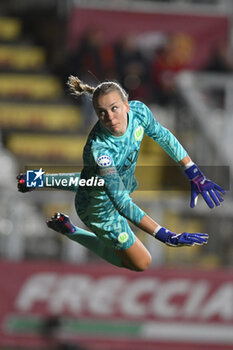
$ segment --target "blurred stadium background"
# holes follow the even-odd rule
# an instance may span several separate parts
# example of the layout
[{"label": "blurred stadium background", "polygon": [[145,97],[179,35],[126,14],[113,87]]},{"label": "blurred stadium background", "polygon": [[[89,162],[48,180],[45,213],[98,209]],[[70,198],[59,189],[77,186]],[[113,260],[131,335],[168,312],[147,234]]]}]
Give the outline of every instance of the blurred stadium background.
[{"label": "blurred stadium background", "polygon": [[[0,164],[0,349],[67,349],[106,350],[111,349],[154,350],[233,349],[233,199],[231,187],[233,160],[232,156],[233,138],[233,1],[195,1],[79,0],[9,0],[0,2]],[[73,194],[59,191],[36,191],[22,195],[16,191],[16,175],[26,169],[43,169],[49,172],[63,172],[79,170],[82,163],[82,150],[88,132],[96,120],[89,99],[74,100],[67,91],[66,81],[69,74],[77,75],[95,86],[99,81],[115,79],[121,82],[128,92],[130,99],[140,99],[150,106],[158,120],[175,134],[188,151],[194,161],[202,167],[210,177],[227,189],[226,202],[219,208],[210,211],[201,199],[194,211],[189,208],[190,194],[186,179],[161,149],[145,138],[140,155],[138,173],[140,188],[133,196],[136,202],[156,220],[174,231],[209,232],[210,240],[206,247],[174,249],[166,247],[140,232],[135,231],[151,252],[153,259],[152,268],[141,274],[121,270],[108,265],[82,247],[47,229],[45,222],[56,210],[68,213],[77,225],[82,225],[74,211]],[[164,166],[170,166],[169,176],[166,176]]]}]

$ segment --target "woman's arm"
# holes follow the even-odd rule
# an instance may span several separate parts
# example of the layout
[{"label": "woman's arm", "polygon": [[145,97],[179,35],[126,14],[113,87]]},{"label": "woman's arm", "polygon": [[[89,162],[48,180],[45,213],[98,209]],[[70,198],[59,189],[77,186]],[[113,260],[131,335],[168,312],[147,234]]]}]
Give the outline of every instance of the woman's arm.
[{"label": "woman's arm", "polygon": [[192,246],[197,244],[200,245],[206,244],[208,241],[208,234],[204,233],[188,233],[186,232],[182,233],[178,233],[178,234],[170,231],[163,227],[162,227],[151,218],[147,215],[145,215],[141,220],[137,226],[154,237],[167,245],[174,247],[185,246]]},{"label": "woman's arm", "polygon": [[151,217],[146,214],[141,220],[138,224],[137,226],[145,232],[153,236],[155,236],[155,232],[157,228],[161,227],[158,223],[154,221]]},{"label": "woman's arm", "polygon": [[181,160],[179,162],[180,165],[186,167],[187,165],[192,163],[192,160],[191,159],[188,155],[186,156]]},{"label": "woman's arm", "polygon": [[184,148],[172,133],[161,125],[156,120],[148,107],[144,105],[145,113],[147,122],[145,130],[145,133],[157,142],[169,155],[172,158],[177,162],[184,167],[184,172],[191,184],[191,196],[190,207],[194,208],[197,202],[198,196],[200,193],[204,199],[209,207],[213,208],[220,205],[220,203],[225,199],[221,196],[225,194],[225,190],[220,186],[216,184],[205,176],[198,167],[191,159]]},{"label": "woman's arm", "polygon": [[114,166],[107,168],[103,169],[99,168],[98,171],[98,176],[104,180],[104,186],[107,194],[112,202],[114,206],[122,216],[129,220],[137,226],[145,214],[145,212],[134,203],[127,190],[121,178],[118,173],[116,168]]}]

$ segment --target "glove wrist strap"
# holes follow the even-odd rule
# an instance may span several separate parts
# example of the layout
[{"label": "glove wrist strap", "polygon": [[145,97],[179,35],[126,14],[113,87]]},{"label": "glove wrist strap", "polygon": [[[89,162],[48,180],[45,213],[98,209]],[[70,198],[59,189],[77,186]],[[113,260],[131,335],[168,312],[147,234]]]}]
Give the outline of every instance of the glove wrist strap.
[{"label": "glove wrist strap", "polygon": [[166,243],[168,240],[171,235],[172,237],[172,232],[163,227],[162,226],[156,234],[155,233],[155,238],[159,240],[164,243]]},{"label": "glove wrist strap", "polygon": [[184,170],[185,175],[187,176],[189,180],[193,180],[195,178],[200,175],[204,175],[202,173],[196,164],[193,164],[192,166],[187,169]]},{"label": "glove wrist strap", "polygon": [[185,170],[189,168],[194,165],[194,162],[193,161],[189,161],[188,163],[183,166],[183,167]]}]

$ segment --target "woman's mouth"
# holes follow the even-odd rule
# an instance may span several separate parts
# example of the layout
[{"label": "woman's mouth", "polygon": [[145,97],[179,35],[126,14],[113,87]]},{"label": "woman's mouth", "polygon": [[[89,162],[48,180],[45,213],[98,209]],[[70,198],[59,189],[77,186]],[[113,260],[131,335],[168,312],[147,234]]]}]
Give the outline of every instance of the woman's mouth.
[{"label": "woman's mouth", "polygon": [[118,124],[110,124],[109,127],[111,128],[115,128]]}]

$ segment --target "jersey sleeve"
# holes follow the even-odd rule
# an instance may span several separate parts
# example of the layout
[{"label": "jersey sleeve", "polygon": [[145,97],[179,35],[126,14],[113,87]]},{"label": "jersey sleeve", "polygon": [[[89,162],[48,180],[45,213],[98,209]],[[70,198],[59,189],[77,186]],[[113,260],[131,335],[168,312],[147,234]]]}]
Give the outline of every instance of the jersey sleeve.
[{"label": "jersey sleeve", "polygon": [[145,134],[152,138],[155,141],[160,145],[169,156],[177,162],[178,162],[188,155],[185,149],[184,148],[172,133],[166,128],[161,125],[154,117],[151,111],[146,105],[142,104],[143,106],[145,119],[144,120]]},{"label": "jersey sleeve", "polygon": [[112,202],[114,206],[122,216],[129,220],[136,225],[139,223],[146,213],[142,210],[135,204],[130,196],[128,191],[125,187],[123,182],[117,170],[117,168],[113,158],[109,150],[95,150],[94,155],[94,159],[96,166],[96,172],[98,176],[104,180],[104,184],[106,192]]}]

